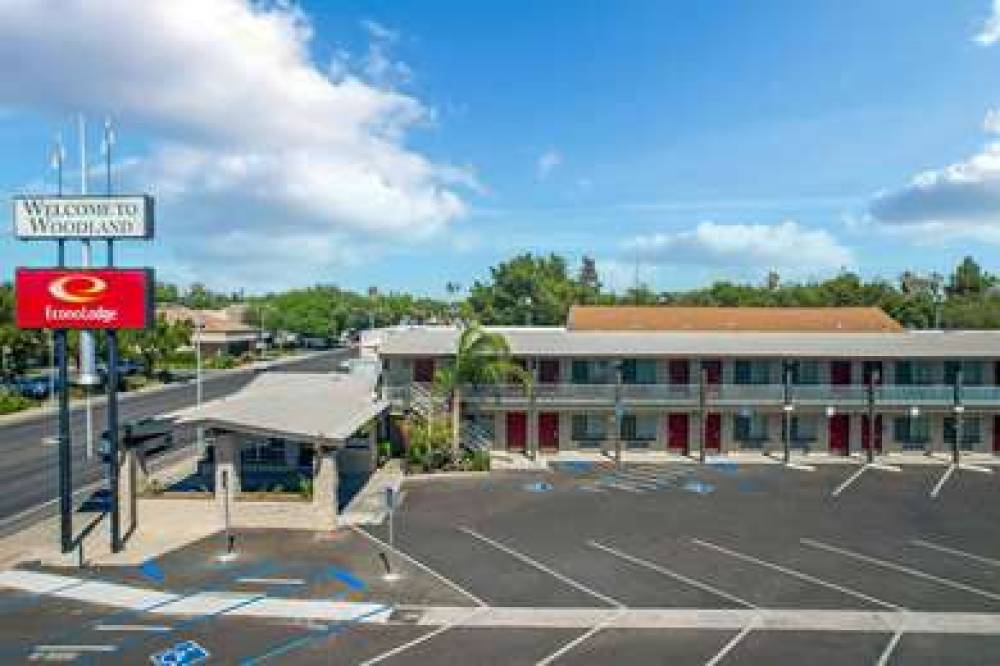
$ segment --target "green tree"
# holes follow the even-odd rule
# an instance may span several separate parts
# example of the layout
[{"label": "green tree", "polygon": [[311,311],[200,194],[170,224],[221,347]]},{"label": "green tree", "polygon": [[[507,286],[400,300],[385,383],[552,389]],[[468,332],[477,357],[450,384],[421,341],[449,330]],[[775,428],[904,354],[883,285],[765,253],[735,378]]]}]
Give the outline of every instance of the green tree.
[{"label": "green tree", "polygon": [[136,354],[143,360],[147,377],[151,377],[164,359],[170,356],[180,347],[190,345],[193,331],[193,323],[186,321],[169,322],[164,316],[158,316],[153,326],[147,329],[135,330],[124,330],[120,332],[120,347],[125,354]]},{"label": "green tree", "polygon": [[568,275],[566,261],[556,254],[537,256],[526,253],[490,268],[490,281],[476,281],[469,290],[468,303],[475,320],[496,325],[558,325],[564,322],[570,306],[580,300],[581,291],[579,283]]},{"label": "green tree", "polygon": [[507,340],[502,334],[484,329],[476,323],[461,331],[452,364],[437,370],[434,379],[435,392],[450,398],[452,422],[452,442],[453,452],[457,458],[460,437],[462,388],[466,385],[476,386],[503,383],[514,381],[527,387],[530,383],[530,376],[524,368],[513,361]]},{"label": "green tree", "polygon": [[996,282],[996,278],[981,269],[978,263],[970,256],[966,256],[956,267],[949,280],[947,292],[950,296],[961,296],[978,295],[983,293]]}]

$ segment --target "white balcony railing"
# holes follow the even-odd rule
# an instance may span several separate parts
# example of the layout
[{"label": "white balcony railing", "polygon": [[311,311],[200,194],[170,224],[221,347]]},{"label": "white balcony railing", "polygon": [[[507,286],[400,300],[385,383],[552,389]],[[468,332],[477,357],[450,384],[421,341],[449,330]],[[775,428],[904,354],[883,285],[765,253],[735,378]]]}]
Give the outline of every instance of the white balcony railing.
[{"label": "white balcony railing", "polygon": [[[519,406],[526,406],[533,401],[538,405],[561,406],[613,406],[618,396],[625,405],[652,406],[698,406],[700,387],[694,384],[609,384],[540,383],[528,388],[519,384],[467,386],[462,389],[463,402]],[[784,401],[785,387],[781,384],[715,384],[705,386],[706,403],[733,406],[778,405]],[[885,406],[949,406],[955,403],[954,386],[940,385],[883,385],[875,387],[875,403]],[[860,406],[868,403],[868,387],[863,385],[818,385],[792,385],[789,390],[791,401],[796,404],[822,406]],[[962,403],[976,407],[1000,407],[1000,386],[964,386],[961,391]],[[383,396],[399,407],[408,407],[412,397],[409,385],[383,385]]]}]

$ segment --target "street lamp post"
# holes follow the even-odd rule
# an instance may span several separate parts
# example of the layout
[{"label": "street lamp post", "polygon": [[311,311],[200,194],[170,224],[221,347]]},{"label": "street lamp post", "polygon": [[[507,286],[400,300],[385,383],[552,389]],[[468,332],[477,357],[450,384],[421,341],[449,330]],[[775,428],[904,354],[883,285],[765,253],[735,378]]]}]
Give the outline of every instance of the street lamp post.
[{"label": "street lamp post", "polygon": [[699,426],[698,430],[699,434],[699,461],[704,464],[706,460],[706,409],[707,397],[706,393],[707,375],[707,370],[703,364],[699,372]]},{"label": "street lamp post", "polygon": [[621,427],[624,413],[624,409],[622,397],[622,362],[620,361],[615,364],[615,396],[614,419],[615,455],[616,466],[620,468],[622,464],[622,438]]},{"label": "street lamp post", "polygon": [[874,462],[874,452],[876,444],[875,386],[880,379],[879,369],[874,368],[869,372],[867,392],[868,416],[868,434],[867,463],[870,464]]},{"label": "street lamp post", "polygon": [[792,362],[786,361],[783,365],[783,412],[782,416],[783,436],[783,460],[786,465],[790,462],[790,437],[791,415],[794,409],[794,405],[791,398],[791,385],[793,366]]},{"label": "street lamp post", "polygon": [[[199,313],[195,313],[195,346],[196,368],[196,405],[200,408],[203,396],[202,375],[202,351],[201,349],[203,322]],[[199,425],[196,432],[198,452],[202,455],[204,444],[204,430],[203,426]]]},{"label": "street lamp post", "polygon": [[953,465],[960,465],[960,445],[963,434],[963,427],[964,405],[962,399],[963,372],[960,365],[955,373],[954,384],[954,404],[953,409],[955,422],[954,435],[954,440],[952,446],[952,453]]}]

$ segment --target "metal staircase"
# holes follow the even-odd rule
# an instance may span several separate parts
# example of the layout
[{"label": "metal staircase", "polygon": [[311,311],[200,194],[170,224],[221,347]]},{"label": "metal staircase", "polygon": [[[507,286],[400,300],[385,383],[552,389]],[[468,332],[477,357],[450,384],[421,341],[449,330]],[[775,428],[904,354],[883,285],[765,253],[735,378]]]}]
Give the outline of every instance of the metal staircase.
[{"label": "metal staircase", "polygon": [[[413,382],[409,387],[409,408],[423,419],[427,419],[444,414],[448,411],[446,399],[434,395],[427,385]],[[490,451],[493,446],[493,440],[487,431],[474,423],[464,422],[461,427],[459,437],[461,447],[471,451]]]}]

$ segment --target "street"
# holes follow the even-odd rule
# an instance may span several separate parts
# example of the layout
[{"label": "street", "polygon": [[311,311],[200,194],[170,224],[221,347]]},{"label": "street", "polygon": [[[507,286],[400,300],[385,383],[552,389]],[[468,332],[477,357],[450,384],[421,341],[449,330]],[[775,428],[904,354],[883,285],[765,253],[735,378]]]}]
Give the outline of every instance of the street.
[{"label": "street", "polygon": [[[44,444],[43,440],[56,436],[56,414],[46,412],[27,420],[0,426],[0,446],[4,463],[0,471],[0,487],[4,488],[0,500],[0,534],[6,534],[55,510],[58,490],[56,446]],[[165,414],[194,404],[197,395],[194,381],[155,391],[131,395],[123,394],[119,403],[119,418],[122,423],[140,418]],[[78,489],[99,480],[105,472],[98,457],[86,460],[85,411],[82,405],[75,404],[71,415],[74,489]],[[203,400],[211,400],[238,391],[255,375],[252,369],[207,375],[203,382]],[[281,365],[283,371],[332,371],[338,362],[353,353],[351,349],[338,349]],[[106,426],[104,404],[93,406],[94,443]]]}]

